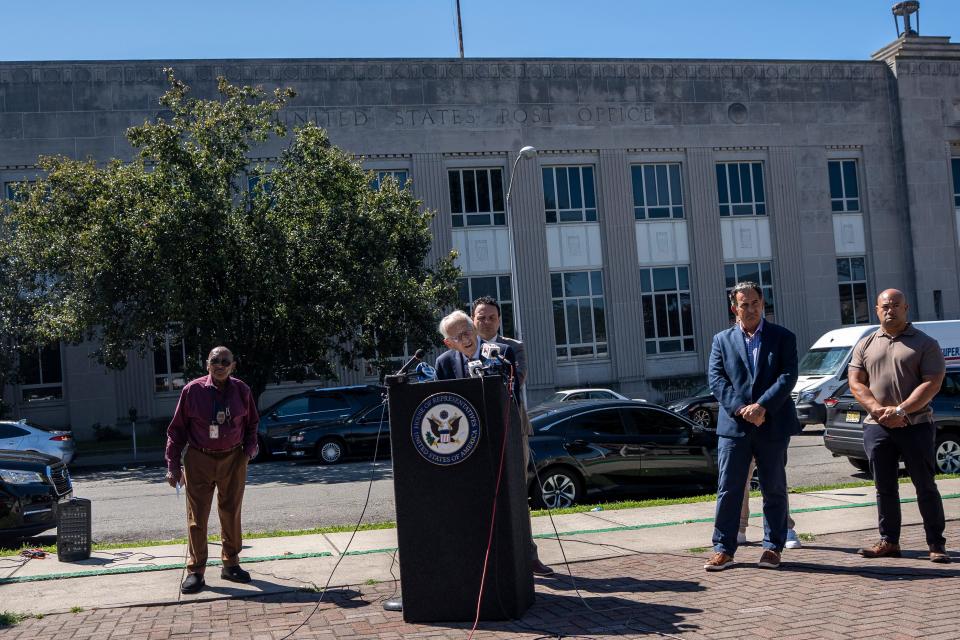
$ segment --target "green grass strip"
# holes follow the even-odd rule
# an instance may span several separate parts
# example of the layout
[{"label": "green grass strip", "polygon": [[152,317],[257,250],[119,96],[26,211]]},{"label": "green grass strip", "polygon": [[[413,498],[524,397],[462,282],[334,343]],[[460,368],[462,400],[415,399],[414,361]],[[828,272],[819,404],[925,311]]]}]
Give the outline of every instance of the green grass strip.
[{"label": "green grass strip", "polygon": [[[180,569],[184,567],[184,563],[148,565],[138,565],[86,570],[60,574],[47,574],[31,576],[17,576],[6,578],[0,578],[0,584],[21,583],[116,574],[135,573]],[[280,560],[287,560],[326,557],[334,556],[331,552],[312,552],[310,553],[288,554],[243,558],[244,564]],[[220,566],[223,561],[214,559],[208,561],[207,566]]]},{"label": "green grass strip", "polygon": [[[0,579],[0,584],[40,581],[124,573],[133,573],[174,569],[181,569],[183,564],[176,564],[120,567],[74,572],[62,574],[51,574],[5,578]],[[696,523],[709,523],[714,521],[714,517],[702,518],[633,525],[624,525],[594,529],[587,529],[532,535],[537,539],[557,539],[564,537],[649,529]],[[252,563],[279,560],[288,560],[334,556],[329,552],[317,552],[244,558],[244,563]],[[871,501],[795,509],[791,509],[791,513],[801,513],[827,511],[876,506],[876,501]],[[381,553],[392,553],[398,550],[394,547],[345,552],[344,556],[357,556]],[[941,495],[943,500],[960,498],[960,493]],[[899,503],[904,504],[916,502],[917,498],[901,498]],[[212,560],[207,563],[211,566],[220,566],[221,560]],[[763,513],[752,513],[750,517],[760,517]]]}]

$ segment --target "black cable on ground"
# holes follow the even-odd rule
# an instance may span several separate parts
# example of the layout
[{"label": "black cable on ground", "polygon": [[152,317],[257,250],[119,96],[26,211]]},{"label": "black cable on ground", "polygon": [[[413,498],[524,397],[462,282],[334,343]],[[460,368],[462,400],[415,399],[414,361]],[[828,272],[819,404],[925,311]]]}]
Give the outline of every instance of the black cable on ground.
[{"label": "black cable on ground", "polygon": [[350,547],[360,527],[370,500],[373,484],[376,478],[377,458],[381,432],[382,434],[383,420],[387,402],[385,398],[381,404],[381,414],[371,468],[371,473],[364,505],[356,525],[346,545],[340,554],[323,587],[320,591],[320,595],[313,609],[302,622],[287,634],[279,640],[287,640],[303,627],[318,611],[335,573]]}]

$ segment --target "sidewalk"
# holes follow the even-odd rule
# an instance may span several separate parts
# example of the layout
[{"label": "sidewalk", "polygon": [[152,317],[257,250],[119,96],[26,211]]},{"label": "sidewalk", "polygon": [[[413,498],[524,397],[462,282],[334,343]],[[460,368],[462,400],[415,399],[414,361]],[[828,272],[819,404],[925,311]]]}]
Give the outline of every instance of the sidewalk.
[{"label": "sidewalk", "polygon": [[[713,503],[708,503],[535,518],[533,522],[542,559],[558,571],[556,578],[537,579],[537,602],[519,622],[481,624],[477,638],[537,637],[576,634],[580,637],[636,637],[659,634],[687,638],[750,638],[757,637],[834,638],[957,637],[960,565],[934,565],[927,561],[912,485],[900,485],[904,501],[904,558],[868,562],[855,554],[856,548],[877,538],[873,488],[857,488],[790,496],[798,532],[816,536],[800,550],[786,550],[781,571],[757,570],[760,547],[754,543],[737,552],[738,567],[711,575],[701,570],[712,531]],[[395,530],[359,532],[348,549],[349,533],[248,540],[242,560],[255,579],[247,586],[221,581],[217,570],[208,571],[208,589],[192,597],[179,594],[185,548],[181,545],[97,552],[87,561],[63,564],[53,558],[22,563],[17,559],[0,559],[0,610],[45,615],[0,631],[0,638],[281,638],[306,620],[294,638],[394,638],[414,636],[463,639],[470,624],[406,625],[399,614],[383,612],[379,602],[396,593]],[[939,482],[948,518],[948,550],[960,547],[955,521],[960,520],[960,479]],[[759,500],[754,499],[749,540],[760,538]],[[346,553],[322,601],[319,594],[341,553]]]}]

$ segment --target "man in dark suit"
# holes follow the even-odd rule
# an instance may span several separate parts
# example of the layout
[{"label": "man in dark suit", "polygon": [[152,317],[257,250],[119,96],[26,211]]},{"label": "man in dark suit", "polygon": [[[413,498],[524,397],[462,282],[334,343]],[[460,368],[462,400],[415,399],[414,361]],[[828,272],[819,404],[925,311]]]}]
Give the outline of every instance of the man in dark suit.
[{"label": "man in dark suit", "polygon": [[737,548],[737,534],[745,480],[752,457],[756,460],[761,480],[764,518],[764,551],[757,566],[777,569],[786,539],[788,509],[785,464],[790,437],[801,429],[790,394],[797,380],[798,366],[795,335],[785,328],[764,320],[764,303],[760,286],[752,282],[740,282],[730,292],[731,309],[738,320],[733,327],[714,335],[708,369],[709,386],[721,405],[717,421],[719,476],[713,545],[715,553],[703,567],[708,571],[720,571],[732,565]]},{"label": "man in dark suit", "polygon": [[[522,386],[525,382],[527,371],[525,349],[522,341],[506,337],[500,334],[501,324],[501,316],[500,307],[496,299],[489,296],[483,296],[473,301],[473,312],[472,319],[478,333],[483,340],[507,344],[512,348],[516,356],[516,374],[520,388],[520,393],[517,397],[519,411],[522,425],[523,468],[527,470],[529,463],[529,450],[528,437],[533,435],[532,427],[526,412]],[[529,543],[533,573],[539,576],[548,576],[554,574],[553,570],[539,559],[537,547],[532,538]]]}]

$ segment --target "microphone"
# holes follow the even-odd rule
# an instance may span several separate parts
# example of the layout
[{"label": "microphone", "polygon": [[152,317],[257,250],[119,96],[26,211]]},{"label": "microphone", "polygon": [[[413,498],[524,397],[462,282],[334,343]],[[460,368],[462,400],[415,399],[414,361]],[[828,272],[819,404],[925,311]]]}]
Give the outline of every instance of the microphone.
[{"label": "microphone", "polygon": [[420,361],[424,354],[424,350],[422,348],[417,350],[413,356],[405,363],[402,366],[396,373],[397,376],[405,374],[410,367],[416,362]]},{"label": "microphone", "polygon": [[485,342],[481,347],[481,354],[484,359],[500,361],[508,366],[512,367],[514,363],[512,363],[501,355],[500,347],[494,343]]},{"label": "microphone", "polygon": [[485,370],[485,366],[483,362],[479,360],[472,360],[467,362],[469,377],[473,378],[482,377]]}]

